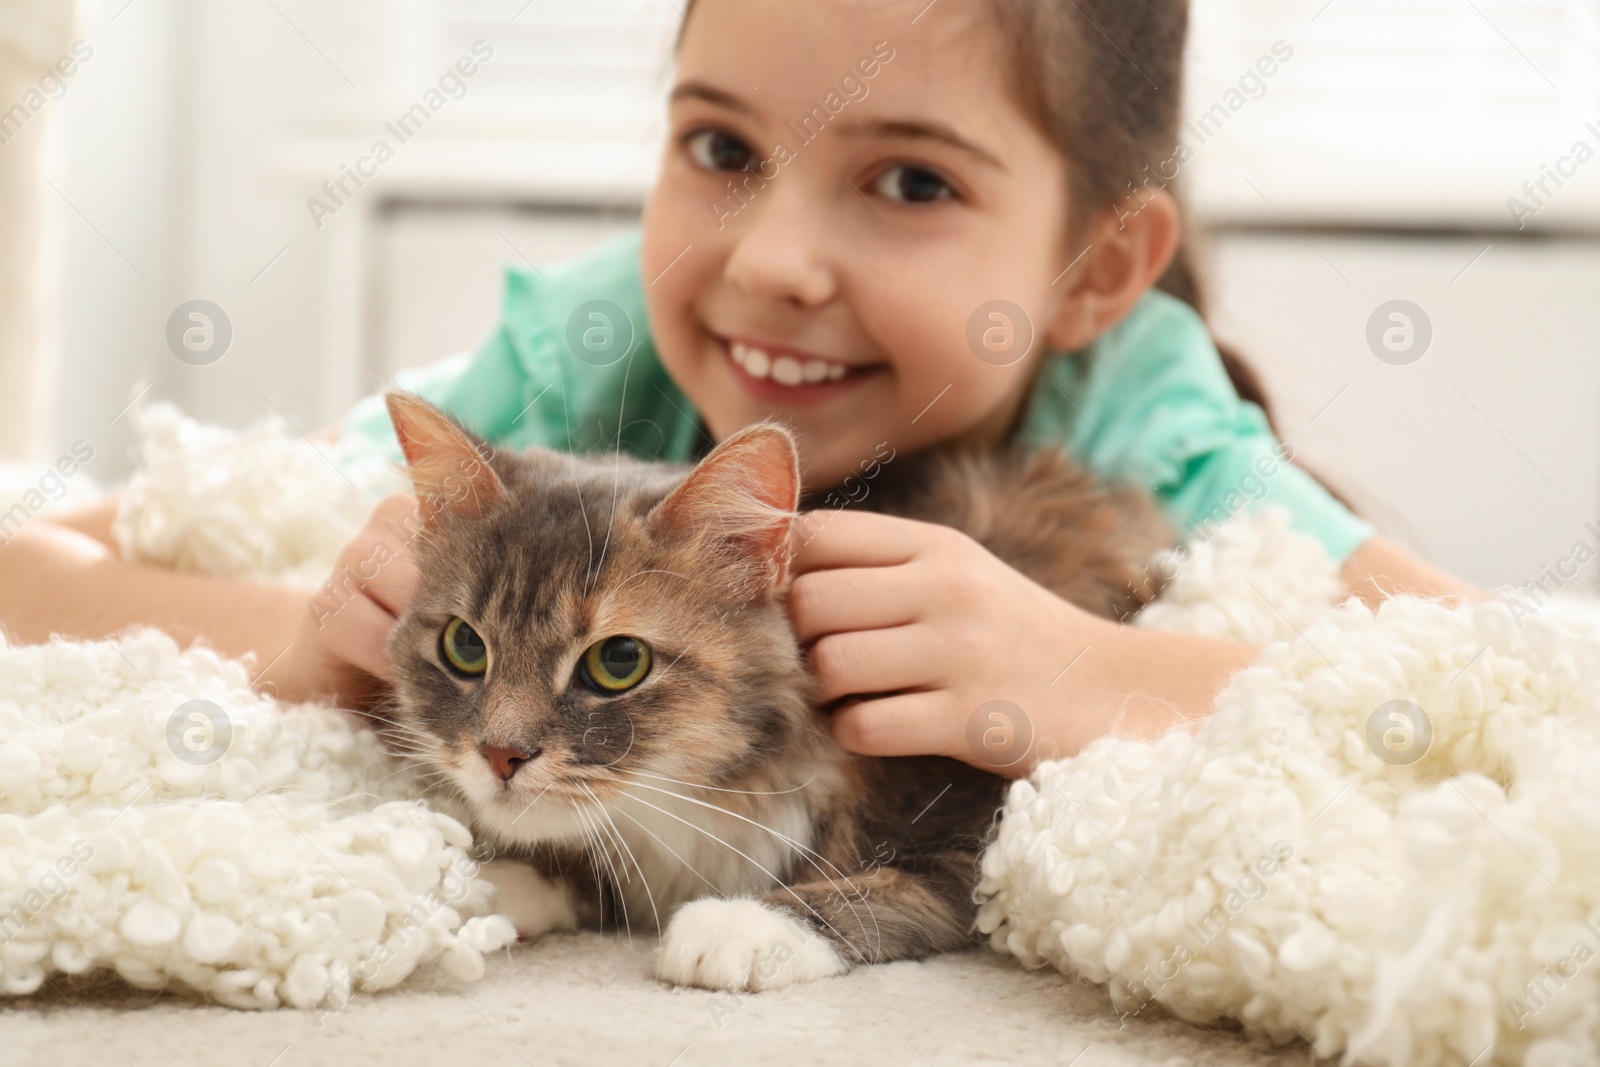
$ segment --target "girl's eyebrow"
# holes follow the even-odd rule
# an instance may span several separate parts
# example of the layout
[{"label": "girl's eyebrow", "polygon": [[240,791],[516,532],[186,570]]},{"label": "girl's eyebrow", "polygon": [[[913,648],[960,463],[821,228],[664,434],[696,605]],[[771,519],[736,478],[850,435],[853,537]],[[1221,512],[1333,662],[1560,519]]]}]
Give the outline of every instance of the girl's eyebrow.
[{"label": "girl's eyebrow", "polygon": [[995,155],[959,134],[950,126],[934,120],[908,120],[872,119],[859,121],[845,121],[835,124],[836,132],[845,135],[936,141],[968,154],[980,161],[1008,173],[1010,168]]},{"label": "girl's eyebrow", "polygon": [[737,96],[707,83],[696,81],[686,81],[676,85],[670,95],[670,103],[685,99],[698,99],[754,118],[757,112]]},{"label": "girl's eyebrow", "polygon": [[[837,121],[831,125],[841,136],[878,137],[917,140],[931,140],[959,150],[990,166],[1009,173],[1010,169],[999,157],[959,134],[947,124],[934,120],[892,119]],[[750,117],[759,117],[754,108],[734,94],[704,82],[686,81],[674,86],[669,100],[698,99]]]}]

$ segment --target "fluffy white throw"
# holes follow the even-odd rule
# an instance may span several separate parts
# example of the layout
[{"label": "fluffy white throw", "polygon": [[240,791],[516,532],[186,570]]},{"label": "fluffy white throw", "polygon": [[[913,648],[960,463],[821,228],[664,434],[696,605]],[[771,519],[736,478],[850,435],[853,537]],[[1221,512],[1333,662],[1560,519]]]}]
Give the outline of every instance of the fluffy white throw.
[{"label": "fluffy white throw", "polygon": [[1107,984],[1114,1007],[1132,1016],[1155,1004],[1196,1023],[1233,1019],[1280,1042],[1302,1037],[1345,1064],[1594,1064],[1600,1055],[1600,775],[1600,627],[1581,618],[1493,603],[1457,608],[1409,596],[1388,599],[1375,613],[1354,599],[1329,605],[1334,569],[1318,542],[1287,530],[1285,513],[1269,510],[1231,524],[1196,550],[1165,600],[1145,611],[1141,624],[1269,644],[1254,665],[1233,677],[1209,720],[1152,742],[1103,738],[1072,759],[1043,764],[1009,793],[998,841],[984,856],[980,926],[997,950]]},{"label": "fluffy white throw", "polygon": [[[1320,546],[1270,509],[1238,516],[1198,546],[1139,624],[1266,644],[1262,657],[1227,686],[1212,718],[1153,742],[1103,739],[1072,759],[1045,764],[1011,790],[997,843],[984,856],[980,926],[999,951],[1105,983],[1118,1010],[1134,1016],[1153,1003],[1192,1021],[1234,1019],[1279,1041],[1303,1037],[1348,1063],[1596,1062],[1600,1020],[1600,778],[1600,626],[1546,610],[1530,617],[1497,604],[1462,609],[1400,596],[1373,613],[1354,600],[1337,606],[1338,576]],[[246,667],[147,632],[112,642],[0,648],[0,889],[0,990],[26,993],[51,973],[110,966],[138,985],[178,984],[241,1006],[336,1006],[354,990],[387,987],[429,960],[466,979],[513,931],[488,911],[488,885],[471,877],[461,825],[408,799],[413,789],[352,715],[311,707],[286,708],[250,693]],[[306,585],[319,581],[378,497],[403,485],[378,458],[318,450],[276,422],[242,434],[200,427],[164,405],[143,415],[144,464],[127,489],[117,531],[128,556],[199,571]],[[227,758],[204,763],[225,727]]]},{"label": "fluffy white throw", "polygon": [[[491,889],[468,854],[472,837],[460,823],[415,801],[416,783],[398,769],[359,717],[329,708],[283,705],[253,693],[246,665],[198,648],[183,652],[164,634],[147,630],[110,640],[15,647],[0,636],[0,993],[31,994],[52,975],[111,968],[136,987],[183,987],[244,1009],[289,1005],[334,1012],[356,992],[389,988],[426,963],[464,981],[483,974],[483,955],[516,939],[510,920],[488,913]],[[241,435],[199,427],[166,406],[145,418],[145,464],[130,486],[118,529],[131,556],[217,573],[286,581],[327,574],[330,554],[358,526],[376,495],[396,484],[380,462],[355,459],[343,474],[279,424]],[[0,480],[0,513],[38,483],[32,472],[14,470]]]}]

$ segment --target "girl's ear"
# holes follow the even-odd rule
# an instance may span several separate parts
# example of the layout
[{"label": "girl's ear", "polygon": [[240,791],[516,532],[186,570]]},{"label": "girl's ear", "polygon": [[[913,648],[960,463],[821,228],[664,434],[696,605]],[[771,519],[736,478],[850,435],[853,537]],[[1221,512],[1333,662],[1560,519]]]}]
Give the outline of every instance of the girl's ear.
[{"label": "girl's ear", "polygon": [[652,536],[703,542],[715,550],[727,550],[746,596],[781,588],[789,570],[790,533],[801,490],[798,450],[792,433],[777,421],[765,420],[739,430],[717,445],[678,487],[652,509],[647,520]]},{"label": "girl's ear", "polygon": [[[1180,210],[1175,199],[1163,189],[1141,191],[1100,212],[1092,221],[1081,260],[1067,270],[1057,283],[1065,289],[1055,317],[1044,336],[1051,349],[1081,349],[1122,318],[1161,277],[1177,252],[1182,231]],[[1068,262],[1081,251],[1067,248]]]},{"label": "girl's ear", "polygon": [[410,393],[389,390],[384,396],[396,434],[404,453],[425,527],[435,527],[445,512],[461,518],[476,518],[505,496],[504,485],[486,460],[492,450],[431,403]]}]

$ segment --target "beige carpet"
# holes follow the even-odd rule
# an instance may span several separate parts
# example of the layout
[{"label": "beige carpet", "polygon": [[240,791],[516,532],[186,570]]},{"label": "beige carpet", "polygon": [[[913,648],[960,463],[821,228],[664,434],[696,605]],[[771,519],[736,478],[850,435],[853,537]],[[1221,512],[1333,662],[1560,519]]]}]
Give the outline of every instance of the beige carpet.
[{"label": "beige carpet", "polygon": [[1120,1021],[1103,990],[1048,969],[1030,972],[989,950],[861,969],[845,977],[748,997],[663,987],[646,976],[644,964],[654,939],[584,933],[558,936],[498,954],[479,983],[456,985],[435,973],[416,975],[397,990],[354,999],[342,1012],[322,1019],[303,1011],[246,1012],[135,990],[105,980],[69,985],[8,1003],[0,1017],[0,1063],[8,1067],[339,1067],[380,1062],[384,1067],[631,1064],[659,1067],[785,1064],[1073,1064],[1077,1067],[1304,1064],[1315,1057],[1304,1043],[1278,1050],[1227,1031],[1195,1027],[1150,1010]]}]

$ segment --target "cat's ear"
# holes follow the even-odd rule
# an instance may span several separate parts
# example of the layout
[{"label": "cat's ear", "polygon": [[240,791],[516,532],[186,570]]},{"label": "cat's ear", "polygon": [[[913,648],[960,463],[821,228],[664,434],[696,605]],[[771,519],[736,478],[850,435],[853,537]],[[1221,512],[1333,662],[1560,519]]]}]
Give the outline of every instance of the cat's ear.
[{"label": "cat's ear", "polygon": [[390,391],[384,394],[390,417],[408,465],[408,471],[421,509],[424,525],[433,526],[445,511],[460,518],[476,518],[505,496],[504,485],[486,460],[490,449],[443,412],[422,398],[402,391]]},{"label": "cat's ear", "polygon": [[712,541],[731,550],[731,563],[744,574],[747,591],[752,594],[781,587],[789,571],[789,536],[801,490],[798,450],[792,433],[777,422],[768,420],[743,428],[722,441],[695,468],[687,479],[651,510],[648,520],[652,536]]}]

